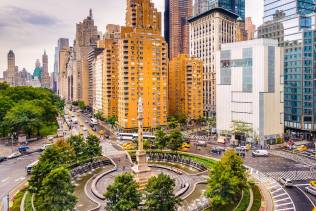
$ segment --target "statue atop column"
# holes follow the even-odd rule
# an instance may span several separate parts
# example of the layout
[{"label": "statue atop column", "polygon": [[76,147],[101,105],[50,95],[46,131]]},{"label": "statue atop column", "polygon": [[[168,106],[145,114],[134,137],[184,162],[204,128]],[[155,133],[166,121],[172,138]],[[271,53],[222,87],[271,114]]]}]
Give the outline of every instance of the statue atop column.
[{"label": "statue atop column", "polygon": [[133,173],[134,173],[136,182],[138,183],[141,190],[143,190],[146,185],[148,180],[151,176],[151,170],[148,166],[147,162],[146,153],[143,148],[143,104],[141,96],[138,101],[138,149],[136,152],[136,156],[137,164],[132,167]]}]

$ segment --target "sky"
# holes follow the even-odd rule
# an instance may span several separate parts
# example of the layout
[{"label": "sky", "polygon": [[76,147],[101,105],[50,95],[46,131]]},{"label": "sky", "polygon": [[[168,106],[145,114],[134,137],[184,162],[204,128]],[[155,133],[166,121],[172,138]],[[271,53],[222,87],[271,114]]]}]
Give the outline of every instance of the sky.
[{"label": "sky", "polygon": [[[54,56],[54,49],[57,44],[57,40],[62,37],[69,38],[72,44],[75,33],[75,28],[76,24],[84,19],[88,15],[90,7],[93,11],[94,19],[99,31],[104,32],[107,24],[117,24],[124,25],[126,4],[126,0],[0,0],[0,77],[2,76],[2,72],[7,69],[7,54],[11,48],[15,52],[16,64],[20,70],[25,67],[32,74],[36,59],[40,59],[45,49],[49,57],[49,72],[53,72]],[[263,11],[263,0],[246,0],[246,16],[252,17],[254,22],[257,26],[262,23]],[[164,0],[152,0],[159,11],[163,12],[164,8]]]}]

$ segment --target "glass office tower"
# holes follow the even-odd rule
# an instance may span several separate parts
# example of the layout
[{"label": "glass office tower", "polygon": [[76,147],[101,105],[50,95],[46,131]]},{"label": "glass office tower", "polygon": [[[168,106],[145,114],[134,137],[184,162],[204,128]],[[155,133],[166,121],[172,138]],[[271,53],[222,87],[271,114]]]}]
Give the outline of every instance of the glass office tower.
[{"label": "glass office tower", "polygon": [[239,15],[242,20],[245,20],[245,0],[195,0],[194,7],[194,16],[196,16],[209,10],[213,8],[220,7],[225,9],[238,15]]},{"label": "glass office tower", "polygon": [[284,100],[283,98],[285,107],[284,112],[284,123],[286,128],[290,131],[294,131],[300,133],[309,139],[313,138],[313,133],[316,132],[316,42],[315,19],[315,9],[316,5],[314,0],[264,0],[264,24],[258,28],[258,38],[271,38],[278,39],[280,46],[284,47]]}]

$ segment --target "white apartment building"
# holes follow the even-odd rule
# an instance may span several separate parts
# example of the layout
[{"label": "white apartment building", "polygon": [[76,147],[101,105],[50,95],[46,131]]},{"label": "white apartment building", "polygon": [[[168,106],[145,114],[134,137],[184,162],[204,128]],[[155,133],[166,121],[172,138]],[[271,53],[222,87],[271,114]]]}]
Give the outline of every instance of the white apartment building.
[{"label": "white apartment building", "polygon": [[232,130],[233,123],[239,121],[245,122],[253,129],[255,138],[260,138],[260,142],[263,146],[265,140],[275,138],[283,133],[284,129],[283,118],[284,112],[283,89],[283,52],[282,48],[278,47],[278,41],[269,39],[257,39],[253,40],[226,44],[223,44],[221,50],[217,54],[216,71],[217,69],[217,81],[216,96],[217,106],[216,110],[217,128],[218,132],[221,133]]},{"label": "white apartment building", "polygon": [[190,19],[189,18],[190,30],[190,56],[194,56],[201,59],[204,65],[203,70],[203,96],[204,112],[204,116],[211,116],[215,114],[216,110],[216,73],[215,66],[216,60],[215,56],[217,51],[219,51],[222,43],[230,43],[236,41],[236,33],[237,21],[238,15],[234,14],[229,11],[222,8],[215,8]]},{"label": "white apartment building", "polygon": [[93,108],[95,112],[102,111],[102,104],[103,100],[102,100],[103,82],[103,54],[101,53],[97,55],[95,60],[94,62],[95,76],[94,80],[95,86],[95,96]]}]

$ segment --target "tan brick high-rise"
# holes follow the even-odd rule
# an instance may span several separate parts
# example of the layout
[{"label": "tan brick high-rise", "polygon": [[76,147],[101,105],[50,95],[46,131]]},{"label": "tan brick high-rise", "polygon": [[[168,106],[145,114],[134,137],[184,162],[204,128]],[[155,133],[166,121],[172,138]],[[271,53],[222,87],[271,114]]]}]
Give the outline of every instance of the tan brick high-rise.
[{"label": "tan brick high-rise", "polygon": [[149,0],[127,0],[126,27],[121,27],[121,38],[119,42],[119,70],[118,79],[119,83],[118,90],[118,122],[119,126],[125,129],[137,129],[137,108],[139,96],[143,98],[144,117],[143,122],[144,128],[154,128],[162,125],[166,125],[167,115],[167,84],[168,62],[168,53],[167,44],[161,35],[161,14]]},{"label": "tan brick high-rise", "polygon": [[169,56],[170,60],[176,57],[180,54],[189,54],[189,24],[187,20],[192,16],[193,6],[192,0],[169,0],[165,2],[169,5],[169,11],[168,13],[169,21],[165,22],[167,25],[169,32],[168,38],[169,50]]},{"label": "tan brick high-rise", "polygon": [[195,58],[191,58],[185,54],[181,54],[169,62],[171,63],[169,65],[168,91],[169,115],[183,114],[192,119],[197,119],[204,116],[203,115],[203,61],[199,59]]},{"label": "tan brick high-rise", "polygon": [[98,41],[97,47],[103,49],[102,56],[103,63],[102,64],[102,112],[105,118],[109,118],[114,116],[117,117],[118,113],[118,76],[119,48],[118,43],[120,32],[120,26],[116,25],[108,25],[106,33],[103,40]]},{"label": "tan brick high-rise", "polygon": [[89,16],[82,21],[76,25],[76,37],[74,47],[76,59],[77,67],[76,71],[79,72],[72,73],[78,77],[78,83],[74,84],[73,89],[78,90],[78,99],[84,101],[86,105],[92,105],[91,98],[89,102],[89,92],[89,88],[94,87],[88,82],[93,82],[92,77],[94,76],[89,75],[88,57],[88,53],[95,47],[98,39],[99,39],[98,35],[97,26],[94,25],[94,20],[92,14],[92,10],[90,10]]}]

